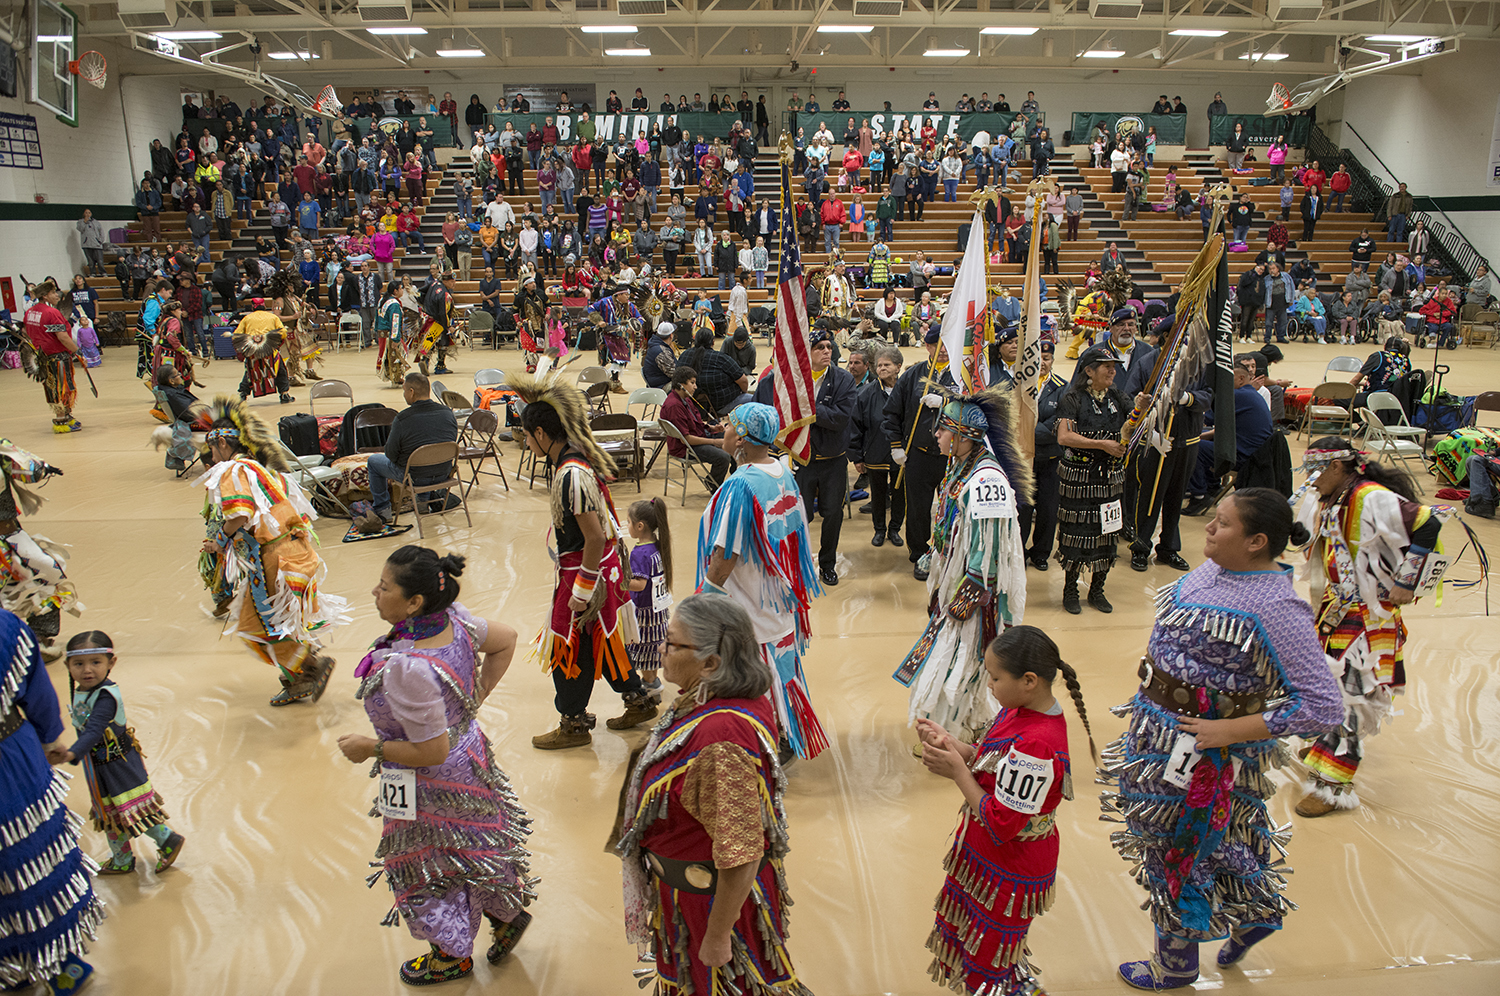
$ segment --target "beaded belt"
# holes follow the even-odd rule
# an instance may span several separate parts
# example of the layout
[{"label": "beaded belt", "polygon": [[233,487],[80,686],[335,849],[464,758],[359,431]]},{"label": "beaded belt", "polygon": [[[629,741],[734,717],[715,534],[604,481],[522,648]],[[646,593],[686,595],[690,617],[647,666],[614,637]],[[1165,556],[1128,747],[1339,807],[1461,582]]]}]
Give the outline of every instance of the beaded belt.
[{"label": "beaded belt", "polygon": [[[710,862],[696,862],[668,858],[642,849],[642,859],[647,871],[677,891],[703,895],[713,895],[716,891],[719,870]],[[758,870],[770,860],[768,854],[762,857]]]},{"label": "beaded belt", "polygon": [[[1156,668],[1149,656],[1143,656],[1137,673],[1141,680],[1140,695],[1170,711],[1196,717],[1203,715],[1198,706],[1200,687],[1182,681]],[[1227,719],[1259,713],[1265,707],[1266,697],[1263,693],[1233,693],[1209,690],[1208,694],[1220,719]]]}]

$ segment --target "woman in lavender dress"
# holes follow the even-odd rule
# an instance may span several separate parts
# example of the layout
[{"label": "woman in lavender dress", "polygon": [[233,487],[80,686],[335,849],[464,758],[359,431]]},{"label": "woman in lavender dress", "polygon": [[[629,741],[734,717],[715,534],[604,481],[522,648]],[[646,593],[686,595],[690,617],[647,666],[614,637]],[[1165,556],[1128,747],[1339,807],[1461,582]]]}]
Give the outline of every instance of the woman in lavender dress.
[{"label": "woman in lavender dress", "polygon": [[1229,939],[1216,956],[1220,967],[1236,964],[1252,945],[1280,928],[1287,905],[1280,866],[1291,827],[1271,825],[1264,801],[1276,791],[1264,772],[1289,757],[1280,738],[1289,734],[1318,735],[1343,721],[1342,694],[1325,660],[1310,606],[1294,592],[1288,570],[1275,562],[1289,540],[1301,546],[1309,538],[1280,492],[1247,488],[1221,503],[1206,532],[1205,563],[1157,593],[1157,618],[1140,671],[1142,683],[1132,702],[1116,711],[1130,713],[1129,731],[1102,753],[1106,772],[1118,780],[1119,792],[1100,796],[1106,817],[1127,826],[1112,835],[1112,843],[1133,866],[1134,877],[1148,892],[1148,906],[1157,936],[1154,956],[1119,966],[1124,981],[1139,989],[1162,990],[1188,986],[1198,978],[1198,942]]},{"label": "woman in lavender dress", "polygon": [[376,759],[370,776],[381,779],[373,815],[384,816],[383,835],[376,855],[396,899],[386,926],[404,918],[413,936],[430,943],[430,952],[402,963],[399,975],[409,985],[427,985],[459,978],[472,973],[472,951],[483,914],[495,933],[486,957],[493,964],[508,955],[532,918],[524,909],[535,897],[525,844],[530,822],[492,754],[489,741],[474,719],[479,707],[507,670],[517,642],[513,628],[474,616],[456,602],[464,558],[412,545],[400,548],[389,557],[373,594],[380,617],[393,626],[358,666],[359,690],[377,737],[349,734],[338,739],[341,752],[354,763]]}]

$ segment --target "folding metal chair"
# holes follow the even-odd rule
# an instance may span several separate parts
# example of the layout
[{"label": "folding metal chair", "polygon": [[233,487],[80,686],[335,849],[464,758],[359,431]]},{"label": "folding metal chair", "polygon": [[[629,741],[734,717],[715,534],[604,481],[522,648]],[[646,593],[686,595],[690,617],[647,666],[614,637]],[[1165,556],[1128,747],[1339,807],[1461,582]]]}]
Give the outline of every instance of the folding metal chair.
[{"label": "folding metal chair", "polygon": [[285,456],[290,466],[285,476],[312,496],[315,505],[322,502],[339,509],[345,514],[349,514],[348,506],[335,492],[333,483],[341,481],[342,475],[338,470],[320,464],[308,465],[300,461],[312,458],[300,458],[283,443],[278,441],[278,445]]},{"label": "folding metal chair", "polygon": [[672,470],[674,460],[683,467],[682,480],[683,495],[681,504],[685,506],[689,471],[708,489],[709,485],[702,469],[702,462],[698,457],[692,446],[688,444],[680,430],[672,423],[663,419],[658,421],[658,426],[666,436],[682,443],[685,449],[685,456],[677,457],[672,455],[670,449],[666,450],[667,460],[663,496],[668,496],[672,480]]},{"label": "folding metal chair", "polygon": [[343,380],[331,379],[326,379],[316,382],[309,390],[309,406],[311,410],[311,414],[316,415],[316,400],[331,398],[345,398],[352,407],[354,403],[354,395],[351,386]]},{"label": "folding metal chair", "polygon": [[[384,453],[384,441],[388,434],[397,413],[394,409],[384,408],[368,409],[355,414],[354,433],[357,453]],[[361,430],[382,428],[386,431],[380,434],[380,441],[378,445],[359,445]]]},{"label": "folding metal chair", "polygon": [[610,414],[596,415],[591,422],[591,428],[601,449],[614,460],[621,477],[634,478],[640,493],[643,474],[643,454],[639,439],[636,419],[631,414]]},{"label": "folding metal chair", "polygon": [[[458,508],[462,508],[468,525],[472,528],[472,522],[467,505],[463,482],[457,474],[457,461],[460,455],[459,442],[431,443],[420,447],[408,458],[401,485],[403,490],[410,498],[419,540],[423,535],[422,519],[424,503],[434,500],[431,496],[440,492],[442,505],[437,511],[429,511],[427,515],[442,515],[451,510],[446,507],[448,495],[458,491]],[[413,470],[442,465],[450,466],[449,478],[441,481],[417,486],[413,480]]]},{"label": "folding metal chair", "polygon": [[[470,462],[471,478],[465,490],[465,497],[477,482],[480,475],[496,476],[500,478],[507,492],[510,490],[507,477],[501,464],[496,436],[499,425],[499,418],[493,411],[486,409],[475,409],[469,412],[460,433],[460,458]],[[485,459],[492,459],[497,469],[494,473],[481,470]]]},{"label": "folding metal chair", "polygon": [[1421,478],[1425,476],[1428,469],[1424,445],[1391,435],[1384,424],[1369,408],[1360,408],[1359,415],[1365,426],[1363,448],[1375,456],[1392,457],[1405,461],[1416,460],[1423,473],[1411,475],[1419,490],[1426,493]]},{"label": "folding metal chair", "polygon": [[1356,390],[1352,383],[1333,381],[1324,383],[1314,388],[1298,432],[1299,437],[1305,431],[1311,436],[1314,423],[1327,423],[1342,427],[1344,431],[1352,432],[1354,426],[1352,413],[1350,409]]}]

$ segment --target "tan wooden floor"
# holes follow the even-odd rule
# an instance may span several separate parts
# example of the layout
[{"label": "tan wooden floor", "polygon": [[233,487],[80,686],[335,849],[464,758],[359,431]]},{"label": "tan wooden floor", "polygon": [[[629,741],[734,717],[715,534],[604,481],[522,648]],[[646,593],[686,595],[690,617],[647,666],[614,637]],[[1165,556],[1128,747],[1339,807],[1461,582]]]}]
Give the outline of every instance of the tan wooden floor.
[{"label": "tan wooden floor", "polygon": [[[46,486],[47,507],[27,525],[72,548],[71,573],[88,608],[82,619],[65,618],[64,637],[85,627],[106,630],[122,654],[116,673],[156,785],[188,846],[174,870],[97,881],[111,911],[93,951],[96,996],[311,995],[404,993],[395,966],[422,950],[404,930],[379,927],[391,897],[363,885],[377,837],[366,765],[349,765],[334,746],[340,733],[369,731],[351,671],[381,627],[368,595],[393,539],[343,545],[344,521],[317,523],[331,591],[351,598],[354,621],[331,638],[340,665],[321,704],[269,709],[275,677],[209,619],[196,569],[202,493],[163,469],[161,454],[147,449],[149,396],[133,378],[134,350],[110,349],[94,376],[103,397],[80,399],[81,434],[53,436],[40,387],[13,370],[0,372],[0,433],[67,471]],[[1396,719],[1370,746],[1359,780],[1363,809],[1310,822],[1291,815],[1299,793],[1287,784],[1271,806],[1278,820],[1294,820],[1292,897],[1302,909],[1237,969],[1207,968],[1198,989],[1281,994],[1494,993],[1500,990],[1500,712],[1497,702],[1497,619],[1485,618],[1483,592],[1471,589],[1409,612],[1408,690]],[[840,585],[815,603],[808,667],[812,697],[835,746],[820,758],[792,766],[787,800],[793,847],[787,866],[795,905],[790,949],[805,981],[819,996],[934,995],[923,944],[960,795],[911,758],[905,692],[889,676],[925,623],[924,598],[901,550],[870,547],[868,521],[858,514],[843,534]],[[628,751],[647,735],[604,731],[620,702],[602,683],[591,706],[602,717],[592,748],[544,755],[528,739],[555,726],[551,683],[532,660],[520,656],[480,717],[535,824],[533,870],[542,877],[534,924],[509,962],[442,989],[446,993],[633,994],[634,953],[622,934],[618,859],[603,851]],[[1099,818],[1081,723],[1068,711],[1079,798],[1059,811],[1062,846],[1057,906],[1034,924],[1029,943],[1051,993],[1126,993],[1114,965],[1145,954],[1152,935],[1141,901]],[[487,482],[474,495],[475,527],[450,516],[425,542],[469,556],[462,599],[471,609],[534,636],[551,595],[545,492],[513,483],[509,495]],[[1046,627],[1078,670],[1100,745],[1123,728],[1107,707],[1127,699],[1150,624],[1148,590],[1177,575],[1162,567],[1137,575],[1122,563],[1108,584],[1117,612],[1067,617],[1058,606],[1061,571],[1030,572],[1027,622]],[[1500,352],[1444,352],[1450,390],[1471,394],[1500,384]],[[369,352],[334,354],[327,371],[352,383],[358,400],[400,405],[399,393],[378,384]],[[672,498],[680,598],[691,590],[693,549],[704,498],[696,486],[684,509]],[[1312,386],[1333,354],[1365,350],[1292,344],[1278,374]],[[475,368],[519,368],[517,352],[459,354],[447,386],[465,390]],[[241,368],[223,361],[206,370],[209,392],[234,390]],[[1203,519],[1184,519],[1184,555],[1200,564]],[[267,419],[307,408],[304,388],[293,406],[256,403]],[[1493,555],[1500,555],[1500,526],[1475,524]],[[102,835],[86,830],[86,849],[98,858],[108,854]],[[75,780],[69,802],[86,810],[87,792]],[[1461,530],[1450,526],[1443,539],[1456,552]],[[1452,572],[1475,576],[1471,553]],[[645,492],[661,493],[659,468]],[[505,443],[508,470],[518,450]]]}]

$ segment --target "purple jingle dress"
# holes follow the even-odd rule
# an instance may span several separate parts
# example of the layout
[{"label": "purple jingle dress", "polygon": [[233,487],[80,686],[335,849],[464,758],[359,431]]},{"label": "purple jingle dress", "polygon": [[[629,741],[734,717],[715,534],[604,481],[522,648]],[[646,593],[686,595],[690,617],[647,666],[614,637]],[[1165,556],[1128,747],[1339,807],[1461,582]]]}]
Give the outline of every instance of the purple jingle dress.
[{"label": "purple jingle dress", "polygon": [[[451,750],[442,765],[416,768],[416,820],[386,818],[373,867],[383,868],[368,879],[371,886],[384,874],[394,894],[394,906],[384,923],[393,926],[404,917],[412,936],[438,946],[446,956],[470,957],[483,914],[508,923],[536,897],[525,843],[531,823],[492,755],[490,743],[475,719],[478,652],[487,635],[487,622],[456,603],[448,609],[453,642],[441,647],[417,648],[407,639],[370,653],[355,672],[363,680],[358,692],[378,737],[388,741],[424,742],[448,730]],[[401,771],[404,766],[387,761],[383,767]],[[381,765],[377,762],[370,775],[378,776]]]},{"label": "purple jingle dress", "polygon": [[1209,561],[1156,593],[1157,618],[1147,646],[1150,667],[1207,694],[1199,698],[1203,716],[1217,719],[1216,693],[1253,696],[1272,737],[1202,752],[1184,789],[1163,779],[1179,737],[1178,714],[1138,692],[1131,702],[1113,711],[1130,716],[1129,730],[1100,754],[1106,774],[1118,780],[1119,792],[1100,794],[1106,820],[1125,823],[1127,829],[1111,834],[1112,845],[1133,865],[1134,877],[1148,892],[1148,909],[1158,933],[1194,941],[1222,939],[1233,929],[1262,926],[1279,929],[1287,908],[1282,868],[1291,825],[1273,826],[1264,801],[1276,792],[1265,771],[1289,758],[1280,738],[1289,734],[1315,735],[1337,725],[1343,718],[1342,694],[1327,664],[1309,605],[1293,591],[1288,571],[1233,572]]}]

